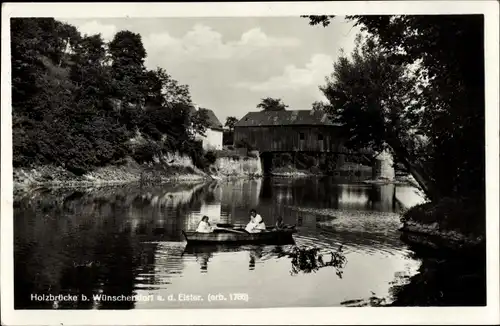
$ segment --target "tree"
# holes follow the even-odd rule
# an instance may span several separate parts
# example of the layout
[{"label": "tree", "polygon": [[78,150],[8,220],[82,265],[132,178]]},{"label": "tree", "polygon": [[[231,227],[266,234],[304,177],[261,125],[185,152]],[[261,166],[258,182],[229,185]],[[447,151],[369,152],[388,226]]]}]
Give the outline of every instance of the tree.
[{"label": "tree", "polygon": [[144,66],[145,52],[140,35],[126,31],[118,32],[108,47],[99,34],[81,36],[74,26],[62,23],[50,18],[16,18],[11,20],[13,135],[13,162],[15,167],[25,167],[33,165],[53,164],[61,166],[77,174],[82,174],[96,167],[119,161],[127,155],[134,155],[134,149],[128,147],[128,140],[136,131],[140,131],[150,144],[144,148],[148,155],[164,151],[178,152],[191,155],[194,161],[202,164],[202,148],[195,138],[195,134],[203,134],[208,123],[208,118],[203,110],[194,110],[187,85],[182,85],[161,68],[148,72]]},{"label": "tree", "polygon": [[229,128],[230,131],[233,131],[234,129],[235,124],[239,121],[236,117],[230,116],[226,118],[225,127]]},{"label": "tree", "polygon": [[128,31],[120,31],[115,35],[113,39],[109,44],[110,57],[112,61],[112,67],[114,83],[114,96],[125,103],[141,104],[144,100],[143,87],[146,74],[144,64],[146,53],[145,49],[143,45],[141,35]]},{"label": "tree", "polygon": [[13,111],[33,111],[32,109],[35,105],[40,104],[33,100],[42,89],[37,82],[47,70],[47,62],[51,62],[56,66],[65,66],[68,62],[62,62],[68,59],[67,54],[68,47],[71,49],[80,38],[79,34],[74,27],[57,21],[52,18],[11,18],[11,46],[12,88]]},{"label": "tree", "polygon": [[267,98],[263,98],[259,104],[258,103],[257,108],[259,108],[265,111],[285,111],[288,106],[283,103],[281,99],[268,97]]},{"label": "tree", "polygon": [[326,112],[328,108],[328,104],[325,103],[320,101],[316,101],[312,103],[312,110],[315,111],[319,111]]},{"label": "tree", "polygon": [[192,101],[188,86],[181,84],[170,75],[162,68],[159,67],[155,70],[147,71],[146,76],[145,91],[148,95],[146,101],[154,105],[163,105],[163,106],[175,104],[181,104],[189,106],[193,106]]},{"label": "tree", "polygon": [[[346,16],[365,31],[371,34],[388,56],[392,64],[418,67],[413,71],[421,82],[419,96],[415,99],[422,109],[417,113],[420,131],[428,137],[429,143],[426,164],[432,172],[427,181],[434,189],[437,197],[452,196],[460,196],[484,198],[484,166],[485,162],[484,143],[484,76],[483,15],[424,16]],[[311,25],[322,24],[327,27],[332,16],[309,16]]]},{"label": "tree", "polygon": [[92,106],[96,108],[103,108],[105,104],[110,99],[106,96],[112,91],[111,68],[105,65],[107,59],[106,54],[105,43],[100,35],[84,36],[75,47],[74,53],[71,57],[72,63],[70,71],[72,81],[76,86],[76,94],[77,100],[82,100],[86,99],[92,101]]},{"label": "tree", "polygon": [[365,44],[358,36],[351,60],[343,54],[334,65],[334,70],[326,85],[320,88],[331,104],[325,108],[333,121],[342,125],[343,137],[347,139],[346,146],[353,148],[370,148],[380,151],[384,149],[389,145],[399,157],[405,158],[404,162],[427,193],[434,197],[433,188],[428,184],[426,171],[413,160],[408,159],[414,156],[407,149],[406,144],[414,132],[414,117],[411,113],[420,107],[414,105],[414,100],[418,96],[415,77],[408,74],[403,66],[390,64],[387,53],[371,38]]}]

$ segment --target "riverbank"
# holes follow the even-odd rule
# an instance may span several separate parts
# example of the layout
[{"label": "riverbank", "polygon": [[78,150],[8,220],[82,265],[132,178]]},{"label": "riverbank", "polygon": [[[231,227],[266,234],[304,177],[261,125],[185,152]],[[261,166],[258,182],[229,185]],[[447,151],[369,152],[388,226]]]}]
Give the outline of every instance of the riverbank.
[{"label": "riverbank", "polygon": [[39,187],[65,187],[122,185],[127,183],[154,184],[173,182],[197,182],[211,179],[210,176],[199,169],[193,166],[191,162],[181,157],[169,157],[168,160],[164,159],[144,164],[139,164],[135,160],[128,158],[121,164],[107,166],[98,168],[81,175],[77,175],[60,166],[47,165],[30,168],[15,168],[13,171],[14,190],[26,190]]},{"label": "riverbank", "polygon": [[330,171],[330,173],[328,173],[317,166],[312,167],[307,169],[302,169],[295,167],[291,165],[283,167],[278,167],[271,170],[270,175],[277,177],[295,178],[312,177],[339,176],[348,176],[363,177],[367,178],[372,175],[371,167],[359,164],[350,163],[346,163],[334,171]]},{"label": "riverbank", "polygon": [[402,234],[402,239],[406,242],[418,248],[423,248],[451,252],[481,252],[485,246],[486,217],[485,216],[484,203],[468,199],[445,198],[437,202],[430,202],[414,206],[405,212],[402,217],[403,227],[401,228]]},{"label": "riverbank", "polygon": [[294,178],[313,177],[324,176],[324,174],[322,173],[312,173],[311,171],[305,170],[301,170],[294,168],[276,168],[271,171],[271,176],[275,177]]},{"label": "riverbank", "polygon": [[408,185],[418,189],[421,190],[421,188],[413,177],[412,175],[402,174],[398,174],[392,179],[383,178],[369,179],[362,181],[367,184],[384,185],[392,184],[397,185]]}]

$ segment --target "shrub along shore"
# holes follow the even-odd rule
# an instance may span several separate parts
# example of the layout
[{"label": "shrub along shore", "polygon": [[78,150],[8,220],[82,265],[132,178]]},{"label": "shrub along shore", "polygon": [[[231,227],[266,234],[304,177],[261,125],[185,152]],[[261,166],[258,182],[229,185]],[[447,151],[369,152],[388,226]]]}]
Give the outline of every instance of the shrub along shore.
[{"label": "shrub along shore", "polygon": [[468,199],[446,198],[436,202],[430,202],[414,206],[404,213],[402,217],[403,227],[401,228],[403,240],[416,246],[425,248],[451,252],[474,252],[484,249],[485,241],[485,219],[477,219],[476,216],[485,216],[484,206],[484,202],[479,202]]}]

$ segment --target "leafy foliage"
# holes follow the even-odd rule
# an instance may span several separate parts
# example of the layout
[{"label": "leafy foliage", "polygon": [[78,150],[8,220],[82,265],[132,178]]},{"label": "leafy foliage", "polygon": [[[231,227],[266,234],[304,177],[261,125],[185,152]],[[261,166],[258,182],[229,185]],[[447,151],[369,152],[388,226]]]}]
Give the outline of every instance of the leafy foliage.
[{"label": "leafy foliage", "polygon": [[229,128],[230,131],[233,131],[234,129],[235,124],[239,121],[236,117],[230,116],[226,118],[225,127]]},{"label": "leafy foliage", "polygon": [[246,139],[242,139],[235,143],[235,148],[244,148],[248,150],[249,151],[255,150],[255,149]]},{"label": "leafy foliage", "polygon": [[295,275],[301,273],[308,273],[315,272],[324,267],[332,267],[335,269],[337,277],[342,278],[343,270],[347,263],[347,260],[344,254],[341,246],[335,251],[331,251],[326,255],[330,256],[330,261],[325,261],[324,259],[325,253],[321,253],[321,249],[316,247],[310,248],[306,248],[294,246],[288,255],[292,258],[292,264],[291,275]]},{"label": "leafy foliage", "polygon": [[[13,162],[15,167],[25,167],[42,164],[54,164],[62,166],[77,174],[82,174],[95,167],[119,161],[128,155],[132,155],[139,161],[151,160],[152,155],[167,151],[181,152],[196,157],[202,157],[203,150],[194,137],[198,133],[203,133],[207,125],[207,117],[202,113],[194,113],[188,87],[180,84],[160,68],[149,72],[144,66],[146,54],[140,35],[127,31],[119,31],[110,43],[106,44],[100,35],[81,36],[75,27],[50,18],[16,18],[11,21],[13,130]],[[133,150],[127,145],[128,141],[138,131],[142,132],[150,144]]]},{"label": "leafy foliage", "polygon": [[320,101],[316,101],[312,103],[312,110],[315,111],[321,111],[326,112],[328,108],[328,104]]},{"label": "leafy foliage", "polygon": [[264,111],[284,111],[289,106],[285,104],[284,104],[281,99],[268,97],[267,98],[263,98],[259,104],[258,103],[257,108],[259,108],[263,110]]},{"label": "leafy foliage", "polygon": [[217,159],[217,155],[212,151],[207,151],[205,154],[205,160],[206,160],[208,164],[213,164],[215,163]]},{"label": "leafy foliage", "polygon": [[[351,131],[360,142],[374,139],[379,143],[386,142],[393,147],[398,160],[413,168],[431,199],[451,196],[484,198],[485,163],[484,140],[484,72],[483,15],[404,15],[400,16],[346,16],[370,34],[368,43],[374,46],[375,53],[361,50],[361,60],[354,55],[352,62],[343,56],[336,64],[334,74],[343,78],[342,82],[330,82],[327,87],[330,98],[337,105],[343,102],[343,108],[333,110],[345,121],[352,119],[358,122],[350,124]],[[311,25],[328,26],[333,16],[307,16]],[[348,80],[358,80],[358,87],[347,85]],[[399,90],[398,85],[409,91],[406,96]],[[366,83],[364,93],[360,84],[363,79]],[[357,77],[346,76],[347,72],[354,72]],[[397,67],[405,67],[403,71]]]},{"label": "leafy foliage", "polygon": [[334,121],[344,126],[344,137],[348,138],[347,147],[369,147],[382,150],[386,141],[393,137],[400,137],[410,128],[411,122],[406,110],[414,100],[414,86],[416,82],[415,77],[407,75],[403,66],[388,64],[387,55],[372,39],[365,43],[359,37],[351,59],[344,55],[334,64],[334,71],[327,81],[327,85],[320,87],[331,104],[326,108]]}]

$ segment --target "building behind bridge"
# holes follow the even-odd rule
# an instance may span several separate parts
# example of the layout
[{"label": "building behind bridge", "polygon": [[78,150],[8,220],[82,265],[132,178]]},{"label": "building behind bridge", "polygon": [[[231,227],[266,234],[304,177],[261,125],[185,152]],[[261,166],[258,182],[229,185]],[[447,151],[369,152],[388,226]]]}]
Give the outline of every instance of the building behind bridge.
[{"label": "building behind bridge", "polygon": [[340,137],[340,126],[334,123],[330,120],[325,112],[310,110],[284,110],[280,111],[267,111],[249,112],[234,126],[234,145],[246,143],[261,152],[338,152],[342,151],[342,141]]},{"label": "building behind bridge", "polygon": [[204,135],[198,134],[194,135],[196,139],[202,142],[202,146],[204,150],[221,150],[223,146],[223,126],[213,111],[209,109],[199,107],[196,105],[190,109],[192,109],[191,114],[199,110],[205,112],[207,119],[208,125],[205,131]]}]

